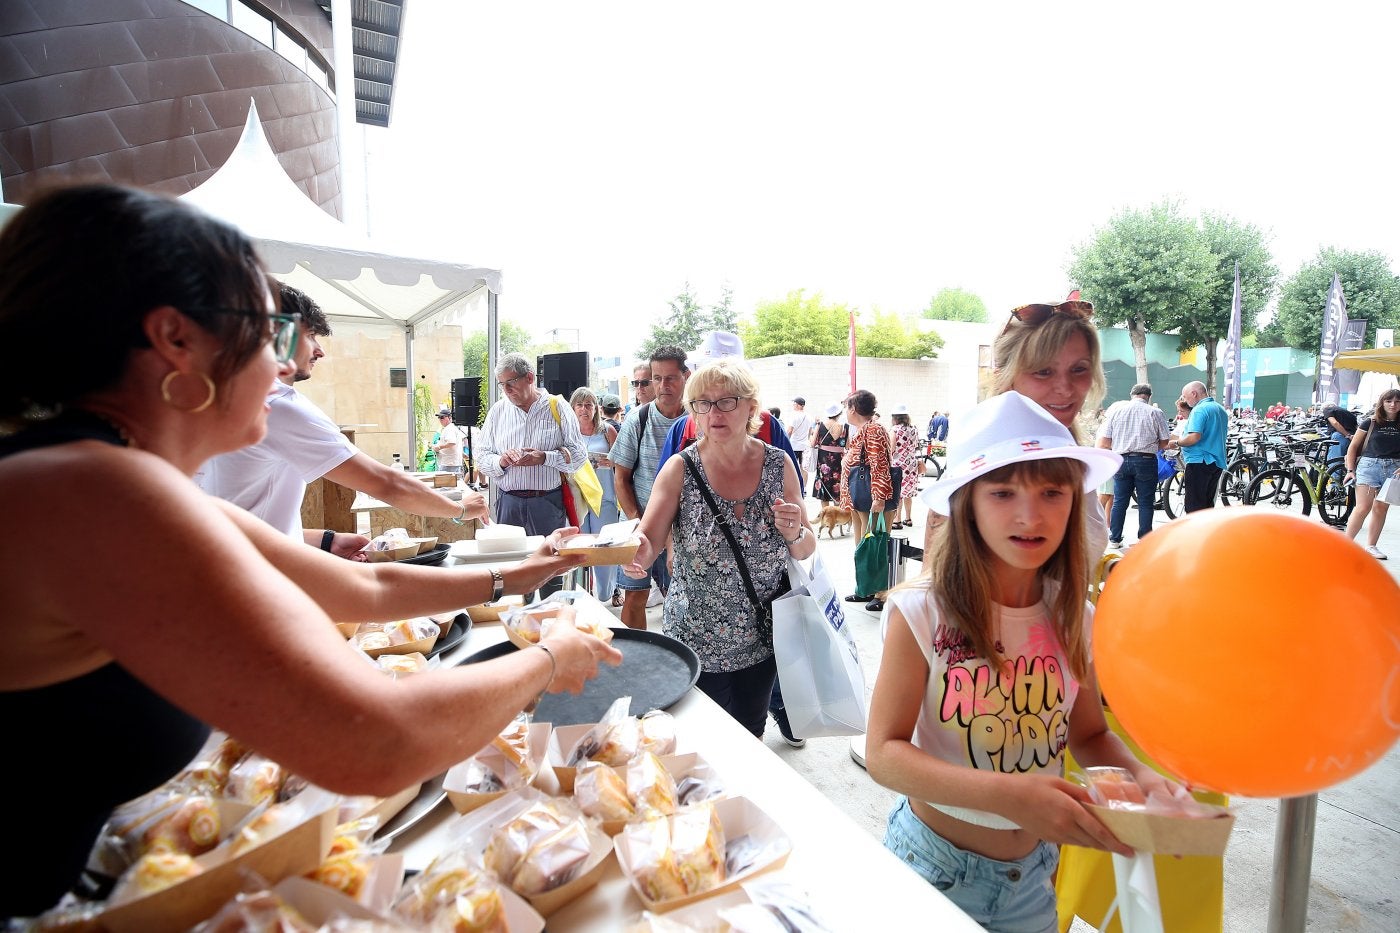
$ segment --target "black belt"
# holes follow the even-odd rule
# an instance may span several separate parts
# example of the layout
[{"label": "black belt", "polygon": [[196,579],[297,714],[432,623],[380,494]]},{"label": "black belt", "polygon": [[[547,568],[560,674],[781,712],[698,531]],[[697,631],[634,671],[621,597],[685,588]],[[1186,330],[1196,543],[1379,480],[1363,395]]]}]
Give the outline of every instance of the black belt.
[{"label": "black belt", "polygon": [[1149,453],[1131,452],[1120,455],[1125,458],[1130,457],[1147,457],[1154,458],[1158,455],[1154,453]]},{"label": "black belt", "polygon": [[536,498],[548,496],[560,491],[559,486],[553,489],[547,490],[502,490],[503,494],[519,498]]}]

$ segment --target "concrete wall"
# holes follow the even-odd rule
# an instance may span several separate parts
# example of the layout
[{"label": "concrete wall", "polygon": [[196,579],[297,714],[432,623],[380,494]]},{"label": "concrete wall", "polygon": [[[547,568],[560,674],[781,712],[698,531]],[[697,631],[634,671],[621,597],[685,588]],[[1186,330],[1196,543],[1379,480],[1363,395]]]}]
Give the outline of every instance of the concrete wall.
[{"label": "concrete wall", "polygon": [[[356,444],[374,459],[388,463],[395,452],[403,454],[406,465],[410,460],[407,439],[407,388],[390,387],[389,369],[404,366],[404,342],[401,334],[381,338],[361,333],[350,333],[321,340],[327,356],[315,366],[313,378],[296,386],[337,424],[355,429]],[[435,404],[448,404],[452,379],[463,376],[461,326],[447,326],[414,340],[415,372],[410,374],[410,385],[424,379],[431,385]]]}]

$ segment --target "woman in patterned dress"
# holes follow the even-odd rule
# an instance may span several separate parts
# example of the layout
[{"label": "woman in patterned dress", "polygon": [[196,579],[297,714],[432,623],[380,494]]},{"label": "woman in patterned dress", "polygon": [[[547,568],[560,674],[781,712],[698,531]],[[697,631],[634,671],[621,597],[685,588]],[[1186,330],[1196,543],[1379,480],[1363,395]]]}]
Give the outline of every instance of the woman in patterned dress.
[{"label": "woman in patterned dress", "polygon": [[919,475],[922,471],[922,464],[918,459],[919,436],[917,430],[912,425],[906,405],[899,405],[894,410],[892,419],[895,426],[892,437],[891,467],[902,469],[901,489],[895,490],[898,500],[898,519],[891,524],[892,529],[912,527],[912,501],[917,492]]},{"label": "woman in patterned dress", "polygon": [[814,447],[816,451],[816,472],[814,482],[814,496],[825,506],[840,499],[841,464],[848,437],[848,428],[840,419],[842,409],[841,405],[834,403],[825,411],[826,418],[815,427]]},{"label": "woman in patterned dress", "polygon": [[[697,686],[755,736],[762,738],[775,678],[771,621],[750,599],[738,566],[742,560],[758,598],[766,603],[787,589],[787,557],[802,559],[815,552],[815,535],[806,519],[796,470],[789,456],[752,436],[759,428],[757,383],[743,363],[720,359],[697,371],[687,382],[685,402],[697,424],[700,440],[672,458],[660,469],[641,526],[642,542],[632,563],[623,572],[641,578],[669,532],[673,545],[673,582],[664,605],[663,630],[697,651],[702,669]],[[700,486],[711,496],[743,553],[735,555]]]}]

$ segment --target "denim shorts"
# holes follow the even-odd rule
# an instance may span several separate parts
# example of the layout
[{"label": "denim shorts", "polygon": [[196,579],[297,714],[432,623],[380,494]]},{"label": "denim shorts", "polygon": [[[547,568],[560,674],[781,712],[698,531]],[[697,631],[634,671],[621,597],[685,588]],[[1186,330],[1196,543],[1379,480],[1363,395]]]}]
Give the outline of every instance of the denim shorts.
[{"label": "denim shorts", "polygon": [[1400,467],[1400,458],[1379,458],[1362,456],[1359,460],[1356,475],[1356,481],[1358,485],[1363,485],[1379,489],[1388,478],[1395,478]]},{"label": "denim shorts", "polygon": [[888,819],[884,845],[985,929],[1002,933],[1055,933],[1058,924],[1053,876],[1059,861],[1058,847],[1042,840],[1028,856],[1014,861],[999,861],[959,849],[928,828],[911,810],[907,797],[902,797]]}]

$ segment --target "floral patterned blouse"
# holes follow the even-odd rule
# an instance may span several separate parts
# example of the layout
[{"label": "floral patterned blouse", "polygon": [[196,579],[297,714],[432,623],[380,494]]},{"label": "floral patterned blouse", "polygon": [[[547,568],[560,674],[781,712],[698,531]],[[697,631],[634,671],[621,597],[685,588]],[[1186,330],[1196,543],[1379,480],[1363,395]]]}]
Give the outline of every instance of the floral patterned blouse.
[{"label": "floral patterned blouse", "polygon": [[[684,472],[680,501],[673,527],[673,581],[663,608],[663,631],[695,650],[705,672],[732,672],[762,662],[773,654],[771,630],[760,631],[757,608],[752,605],[723,532],[688,469]],[[702,460],[693,446],[680,454],[692,459],[720,510],[729,514],[730,527],[741,548],[755,590],[762,600],[772,598],[786,589],[788,548],[770,518],[771,505],[783,494],[785,453],[766,444],[761,477],[753,494],[743,500],[743,518],[733,517],[735,502],[719,496],[710,485]]]},{"label": "floral patterned blouse", "polygon": [[892,508],[894,495],[891,486],[889,438],[884,427],[872,420],[861,427],[857,435],[849,440],[842,464],[840,505],[844,508],[852,508],[849,484],[850,469],[864,459],[870,468],[872,499],[885,502],[887,509]]},{"label": "floral patterned blouse", "polygon": [[901,424],[894,428],[894,451],[891,458],[890,466],[900,468],[902,472],[901,488],[897,493],[899,498],[912,498],[917,490],[922,463],[916,460],[917,449],[920,438],[916,429],[910,424]]}]

